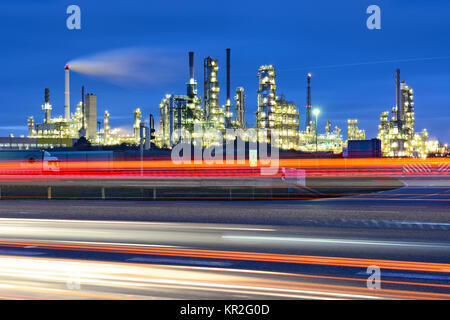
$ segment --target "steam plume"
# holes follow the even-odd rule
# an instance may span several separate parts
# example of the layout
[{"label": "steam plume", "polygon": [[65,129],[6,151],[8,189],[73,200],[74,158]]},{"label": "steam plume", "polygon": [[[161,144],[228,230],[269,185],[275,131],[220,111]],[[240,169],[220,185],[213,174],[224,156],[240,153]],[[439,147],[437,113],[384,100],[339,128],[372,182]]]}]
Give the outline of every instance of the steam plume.
[{"label": "steam plume", "polygon": [[171,53],[156,49],[144,48],[138,48],[125,48],[102,52],[72,60],[67,63],[72,71],[78,72],[84,74],[99,77],[118,84],[138,84],[152,86],[158,84],[170,82],[174,77],[179,76],[182,71],[182,63],[179,57]]}]

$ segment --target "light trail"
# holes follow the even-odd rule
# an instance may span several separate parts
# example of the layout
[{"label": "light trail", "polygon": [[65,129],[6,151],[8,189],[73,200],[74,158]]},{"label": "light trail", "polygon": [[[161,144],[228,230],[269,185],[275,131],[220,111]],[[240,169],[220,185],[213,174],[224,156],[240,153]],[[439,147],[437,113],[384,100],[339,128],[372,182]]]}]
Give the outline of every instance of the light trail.
[{"label": "light trail", "polygon": [[365,268],[370,265],[376,265],[383,269],[406,270],[412,271],[435,272],[439,272],[450,273],[450,264],[444,263],[419,262],[376,259],[348,258],[342,257],[319,256],[284,254],[252,252],[225,251],[217,250],[208,250],[177,248],[168,248],[152,247],[144,248],[140,246],[102,245],[83,244],[78,242],[71,243],[54,241],[42,242],[44,241],[10,241],[0,240],[0,246],[13,247],[35,246],[41,249],[53,249],[77,251],[109,252],[114,253],[125,253],[149,255],[170,256],[198,258],[220,259],[287,263],[335,266],[356,267]]},{"label": "light trail", "polygon": [[223,235],[222,238],[226,240],[250,241],[263,242],[296,242],[301,243],[334,244],[359,245],[374,246],[385,246],[408,247],[417,247],[440,248],[448,248],[448,244],[444,243],[435,243],[431,244],[425,243],[403,242],[385,241],[352,240],[340,239],[335,239],[331,238],[327,239],[321,238],[290,237],[270,236],[259,236],[237,235]]},{"label": "light trail", "polygon": [[[13,285],[0,294],[2,298],[35,299],[73,299],[77,298],[88,299],[142,299],[155,298],[155,294],[167,299],[167,295],[179,295],[185,293],[204,296],[231,294],[245,295],[249,298],[256,297],[307,299],[376,299],[383,298],[406,299],[449,299],[450,295],[440,293],[390,289],[370,290],[364,286],[341,284],[309,282],[304,279],[323,279],[344,281],[353,280],[362,281],[362,279],[302,275],[248,270],[169,266],[113,262],[104,262],[47,258],[15,258],[0,256],[0,276]],[[76,267],[80,272],[80,290],[73,290],[65,287],[68,279],[67,266]]]},{"label": "light trail", "polygon": [[[251,167],[247,159],[243,164],[238,163],[208,164],[204,163],[198,164],[175,164],[170,160],[120,161],[89,161],[74,161],[59,164],[59,171],[49,172],[42,171],[42,164],[23,161],[0,162],[0,178],[6,182],[8,178],[12,181],[19,180],[32,182],[63,178],[70,179],[96,179],[100,177],[107,180],[120,178],[125,179],[132,177],[138,179],[163,177],[168,178],[186,177],[217,178],[235,177],[244,178],[267,178],[271,176],[261,176],[261,168],[265,167],[260,160],[257,167]],[[429,158],[425,159],[407,158],[339,158],[329,159],[325,158],[309,159],[305,158],[287,159],[278,159],[280,168],[292,168],[305,170],[307,175],[313,177],[322,177],[369,176],[382,177],[405,176],[435,176],[439,177],[450,176],[450,170],[440,170],[439,165],[450,164],[450,158]],[[420,165],[430,168],[422,172],[408,172],[404,170],[405,165]],[[272,176],[281,177],[281,170]]]}]

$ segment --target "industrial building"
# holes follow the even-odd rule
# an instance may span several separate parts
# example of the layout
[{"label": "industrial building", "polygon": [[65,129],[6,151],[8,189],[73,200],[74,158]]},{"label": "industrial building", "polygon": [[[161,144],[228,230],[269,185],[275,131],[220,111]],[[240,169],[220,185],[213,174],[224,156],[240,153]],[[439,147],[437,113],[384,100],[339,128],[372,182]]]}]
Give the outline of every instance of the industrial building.
[{"label": "industrial building", "polygon": [[[203,60],[204,75],[203,100],[198,93],[197,82],[194,76],[194,53],[189,51],[189,78],[186,84],[186,94],[180,95],[171,93],[164,96],[160,103],[160,128],[156,135],[155,145],[164,148],[170,148],[187,136],[194,138],[194,126],[200,126],[205,133],[212,129],[221,132],[225,139],[235,139],[224,134],[227,129],[240,129],[244,140],[249,139],[245,132],[250,129],[246,121],[246,96],[244,87],[240,86],[236,88],[234,116],[233,116],[231,98],[231,50],[226,48],[226,96],[224,105],[220,105],[220,90],[218,78],[219,66],[219,58],[207,57]],[[343,143],[339,127],[331,133],[329,121],[324,134],[319,134],[316,129],[316,122],[311,119],[311,74],[308,74],[307,125],[304,132],[300,131],[300,116],[298,107],[282,95],[277,95],[275,67],[267,64],[258,69],[259,85],[255,128],[258,133],[258,141],[263,142],[276,134],[278,147],[285,150],[298,150],[307,152],[324,151],[342,152]],[[42,107],[44,114],[44,121],[36,123],[33,116],[28,119],[28,136],[45,142],[37,145],[69,147],[80,137],[85,137],[90,143],[98,145],[115,145],[123,143],[139,144],[141,139],[141,124],[142,114],[140,108],[134,109],[133,135],[123,135],[119,130],[110,128],[110,113],[105,111],[103,117],[103,130],[98,125],[98,105],[97,96],[92,93],[85,94],[83,86],[81,92],[81,101],[75,106],[75,112],[71,114],[70,87],[70,65],[64,67],[65,75],[65,87],[64,116],[52,117],[52,108],[49,89],[45,89],[44,105]],[[217,142],[215,134],[207,133],[201,137],[204,148]]]},{"label": "industrial building", "polygon": [[235,103],[236,101],[236,119],[235,126],[238,128],[244,128],[246,127],[245,114],[245,102],[246,96],[244,92],[244,88],[239,86],[236,90]]},{"label": "industrial building", "polygon": [[353,140],[365,140],[365,130],[362,130],[358,128],[358,120],[356,119],[348,119],[347,123],[348,125],[348,130],[347,139],[348,141]]},{"label": "industrial building", "polygon": [[211,128],[224,129],[224,113],[222,108],[220,108],[219,101],[219,91],[220,93],[219,83],[217,78],[218,66],[218,59],[214,59],[210,57],[204,58],[204,105],[206,121],[206,126]]},{"label": "industrial building", "polygon": [[19,150],[34,149],[38,148],[38,142],[36,138],[16,137],[11,136],[9,137],[0,137],[0,150]]},{"label": "industrial building", "polygon": [[112,145],[124,143],[128,143],[135,144],[139,142],[139,127],[141,116],[139,108],[134,111],[135,117],[134,128],[138,128],[133,135],[125,135],[121,134],[119,129],[111,129],[109,125],[109,112],[105,110],[104,121],[104,128],[99,131],[97,116],[97,96],[92,93],[85,94],[83,86],[81,92],[81,101],[76,105],[74,113],[71,113],[70,90],[70,66],[66,64],[65,69],[64,116],[51,117],[53,108],[50,102],[50,92],[49,88],[45,88],[43,109],[44,115],[43,121],[36,123],[33,116],[28,118],[28,137],[37,139],[37,145],[47,148],[60,147],[71,147],[75,141],[81,137],[86,137],[92,144]]},{"label": "industrial building", "polygon": [[335,126],[333,131],[331,131],[331,122],[327,121],[324,133],[318,133],[316,130],[314,121],[310,121],[310,125],[307,132],[300,132],[299,137],[299,146],[298,150],[305,152],[332,152],[338,154],[342,152],[344,144],[344,141],[341,134],[341,130],[339,127]]},{"label": "industrial building", "polygon": [[[168,94],[160,101],[160,134],[156,141],[160,147],[170,147],[180,141],[187,132],[192,134],[195,124],[204,123],[204,114],[200,99],[197,94],[197,83],[194,77],[194,53],[189,51],[189,81],[186,83],[187,91],[186,95],[180,95]],[[211,92],[210,107],[210,111],[213,115],[213,111],[216,107],[215,103],[216,99]],[[214,78],[210,79],[215,82]],[[212,88],[216,87],[212,84]]]},{"label": "industrial building", "polygon": [[[245,128],[245,99],[244,88],[240,87],[236,88],[236,120],[232,120],[233,114],[231,111],[230,82],[230,49],[226,49],[227,73],[227,93],[225,105],[221,106],[219,101],[218,60],[211,57],[204,58],[204,76],[203,101],[198,97],[197,82],[194,77],[194,53],[189,51],[189,80],[187,84],[187,95],[180,95],[168,94],[160,101],[160,129],[156,137],[156,144],[161,147],[171,147],[185,137],[185,135],[189,135],[189,138],[194,138],[194,125],[200,126],[202,130],[217,130],[225,134],[225,129],[241,128]],[[206,147],[216,142],[216,136],[207,134],[202,137],[203,146]]]},{"label": "industrial building", "polygon": [[[318,122],[318,115],[320,111],[317,109],[312,110],[311,95],[311,83],[312,73],[307,73],[307,98],[305,110],[305,130],[299,133],[298,146],[298,150],[305,152],[332,152],[336,154],[342,153],[344,142],[341,133],[341,129],[336,126],[332,132],[331,129],[331,122],[327,119],[325,129],[325,133],[319,133]],[[312,117],[313,112],[317,116],[313,121]]]},{"label": "industrial building", "polygon": [[[299,112],[297,107],[294,103],[287,101],[283,95],[277,96],[276,92],[275,69],[272,65],[260,67],[258,71],[259,87],[257,99],[256,125],[257,129],[266,129],[271,133],[277,134],[278,140],[278,147],[282,149],[298,149],[299,121]],[[262,135],[259,136],[260,141],[266,138]]]},{"label": "industrial building", "polygon": [[[306,77],[306,100],[304,130],[300,129],[300,112],[296,104],[277,93],[276,74],[274,65],[264,65],[258,68],[257,75],[258,79],[257,102],[254,128],[248,126],[246,116],[246,96],[244,87],[238,85],[234,99],[235,108],[232,113],[231,84],[231,50],[226,48],[226,95],[224,105],[220,104],[220,90],[218,78],[219,68],[219,59],[209,56],[203,59],[203,97],[199,95],[194,72],[194,52],[189,52],[189,76],[186,86],[186,93],[180,95],[172,93],[166,94],[161,100],[159,106],[160,115],[159,126],[154,143],[161,148],[171,148],[185,138],[189,138],[195,144],[195,138],[201,138],[202,146],[206,147],[235,138],[226,134],[226,129],[238,129],[242,139],[248,140],[247,130],[253,129],[257,132],[257,141],[262,142],[275,142],[280,149],[307,152],[331,152],[337,154],[342,153],[350,141],[362,141],[366,139],[365,131],[359,128],[357,119],[348,119],[347,124],[347,142],[342,138],[341,129],[336,126],[332,129],[331,122],[326,120],[324,131],[320,132],[318,124],[319,109],[312,107],[311,96],[311,84],[312,76],[309,72]],[[145,128],[140,107],[133,111],[133,134],[122,134],[118,128],[110,128],[110,112],[104,111],[103,117],[103,129],[98,119],[98,105],[97,96],[92,93],[85,94],[83,86],[81,92],[81,100],[75,107],[75,111],[71,114],[70,89],[70,65],[64,67],[65,77],[64,116],[52,116],[53,107],[50,103],[50,90],[45,88],[43,109],[44,114],[42,122],[36,122],[33,116],[28,118],[28,138],[36,140],[24,141],[21,145],[25,148],[30,146],[50,148],[57,147],[71,147],[78,138],[85,137],[91,144],[98,145],[140,144],[144,138],[146,147],[150,146],[148,132]],[[378,138],[381,142],[381,151],[383,156],[392,157],[425,157],[429,154],[445,154],[447,147],[434,140],[429,140],[427,130],[423,129],[419,134],[415,132],[414,98],[413,89],[400,79],[400,71],[397,69],[396,92],[396,104],[391,110],[391,116],[388,111],[381,113],[381,123],[378,128]],[[201,128],[201,137],[195,132],[194,128]],[[222,137],[223,141],[217,141],[218,136]],[[221,135],[213,134],[220,131]]]},{"label": "industrial building", "polygon": [[423,129],[420,133],[415,132],[415,119],[414,92],[412,88],[406,85],[405,81],[400,79],[400,70],[396,70],[396,106],[391,108],[391,116],[389,120],[389,111],[381,112],[380,123],[378,127],[378,137],[381,141],[382,155],[389,157],[425,157],[429,154],[441,154],[445,152],[439,142],[435,140],[429,140],[427,129]]},{"label": "industrial building", "polygon": [[[203,102],[198,98],[193,69],[193,52],[189,53],[189,81],[187,85],[188,94],[184,96],[180,95],[168,94],[160,101],[160,130],[157,135],[156,144],[161,147],[166,147],[170,148],[186,135],[193,140],[194,138],[193,125],[197,123],[206,133],[208,129],[220,131],[226,139],[235,139],[225,135],[227,129],[242,129],[245,134],[248,129],[256,129],[259,142],[269,142],[272,136],[277,135],[276,144],[280,149],[310,152],[318,151],[340,153],[343,147],[343,142],[340,129],[336,127],[331,133],[331,123],[327,121],[327,126],[324,134],[317,134],[315,121],[310,120],[305,132],[300,131],[300,119],[299,108],[292,102],[287,100],[283,94],[277,94],[275,66],[269,65],[261,66],[258,71],[257,109],[255,115],[256,124],[254,128],[248,128],[245,116],[246,108],[245,91],[243,87],[237,87],[235,99],[235,119],[233,116],[230,95],[231,88],[230,81],[230,49],[226,50],[226,67],[227,91],[225,104],[221,106],[219,100],[220,89],[218,79],[219,59],[210,57],[205,58],[203,63],[204,75]],[[204,147],[217,143],[216,138],[205,133],[202,137],[202,142]],[[311,74],[308,74],[308,111],[311,107],[310,88]],[[247,140],[248,136],[244,134],[242,139]]]}]

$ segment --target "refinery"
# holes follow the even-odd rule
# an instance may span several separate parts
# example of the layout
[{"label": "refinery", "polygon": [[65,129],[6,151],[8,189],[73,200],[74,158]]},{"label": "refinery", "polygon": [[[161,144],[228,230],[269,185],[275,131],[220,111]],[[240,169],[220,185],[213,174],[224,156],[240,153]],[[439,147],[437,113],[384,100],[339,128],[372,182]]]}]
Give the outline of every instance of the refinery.
[{"label": "refinery", "polygon": [[[248,130],[256,131],[258,142],[267,141],[272,136],[276,136],[275,145],[282,150],[288,150],[306,153],[321,153],[346,154],[349,142],[366,140],[365,130],[358,128],[358,120],[353,118],[347,120],[347,140],[343,139],[341,129],[327,120],[323,134],[317,126],[320,110],[311,106],[311,73],[306,74],[306,90],[305,119],[301,119],[299,106],[279,93],[276,83],[276,68],[272,65],[262,65],[257,69],[258,86],[254,128],[248,125],[246,117],[246,94],[242,84],[235,88],[235,97],[231,98],[231,50],[226,48],[226,96],[224,105],[220,104],[220,90],[218,78],[219,66],[219,59],[209,56],[203,59],[203,96],[199,94],[197,81],[194,75],[194,52],[189,52],[189,78],[186,84],[186,94],[165,94],[159,104],[159,127],[153,136],[155,130],[152,114],[146,127],[139,107],[133,111],[133,134],[121,134],[120,129],[110,127],[110,113],[106,110],[103,115],[103,129],[99,128],[97,109],[97,96],[81,88],[81,101],[72,108],[70,92],[70,64],[64,67],[65,76],[64,109],[64,116],[52,117],[52,106],[50,102],[50,90],[46,88],[42,108],[44,115],[42,122],[36,122],[33,116],[28,118],[28,138],[9,138],[9,146],[13,145],[19,148],[39,148],[72,147],[78,139],[84,138],[93,146],[138,145],[143,144],[147,150],[151,147],[170,149],[184,138],[200,138],[204,148],[218,142],[215,136],[210,134],[211,130],[220,133],[224,140],[237,138],[225,135],[227,129],[237,129],[244,142],[249,139]],[[430,155],[448,155],[448,145],[443,145],[437,140],[430,140],[426,128],[419,132],[415,131],[414,97],[412,89],[400,77],[400,70],[396,71],[396,93],[395,106],[391,108],[391,116],[388,111],[381,113],[378,135],[381,145],[381,157],[426,157]],[[197,137],[194,130],[195,126],[200,126],[205,136]],[[8,148],[8,143],[0,143],[0,148]]]}]

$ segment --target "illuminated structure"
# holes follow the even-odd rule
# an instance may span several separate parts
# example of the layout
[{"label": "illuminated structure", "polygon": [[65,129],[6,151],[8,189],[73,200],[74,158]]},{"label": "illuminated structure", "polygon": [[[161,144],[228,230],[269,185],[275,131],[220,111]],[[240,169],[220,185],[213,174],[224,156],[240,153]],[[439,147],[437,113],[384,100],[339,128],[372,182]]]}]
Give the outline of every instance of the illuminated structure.
[{"label": "illuminated structure", "polygon": [[[230,77],[230,49],[226,49],[226,101],[221,107],[219,99],[218,60],[208,57],[204,59],[204,85],[203,100],[198,96],[197,83],[194,77],[194,53],[189,51],[189,79],[186,85],[186,95],[166,94],[159,103],[160,115],[160,126],[156,134],[155,144],[160,147],[171,148],[187,136],[195,143],[195,138],[202,138],[203,147],[236,139],[226,133],[226,129],[240,129],[241,137],[247,141],[250,128],[246,122],[246,95],[243,87],[238,87],[234,98],[235,106],[235,119],[232,111]],[[307,73],[307,92],[305,122],[305,131],[300,131],[300,117],[298,107],[292,102],[285,99],[284,95],[277,95],[275,66],[263,65],[258,70],[258,80],[256,122],[254,127],[259,142],[276,141],[279,149],[309,152],[326,152],[341,153],[347,144],[342,138],[341,131],[337,126],[332,129],[331,121],[326,121],[324,133],[320,133],[317,123],[318,118],[312,119],[311,86],[311,74]],[[84,95],[84,86],[82,90],[82,101],[75,106],[75,112],[71,114],[69,79],[70,66],[65,65],[65,85],[64,116],[52,117],[53,108],[50,102],[49,88],[45,89],[44,103],[42,107],[44,117],[42,122],[36,122],[34,117],[28,117],[28,136],[39,140],[35,144],[41,147],[70,146],[80,137],[86,137],[92,144],[115,145],[125,143],[138,145],[141,140],[141,131],[142,113],[139,107],[134,112],[133,132],[129,134],[123,134],[119,128],[114,129],[110,128],[110,115],[108,111],[103,112],[103,129],[97,128],[97,97],[93,94]],[[378,129],[378,138],[382,141],[382,154],[389,157],[416,156],[425,157],[429,154],[443,155],[448,151],[448,146],[441,146],[437,140],[429,140],[426,128],[419,133],[415,132],[414,98],[412,89],[400,80],[400,71],[397,69],[396,106],[391,109],[391,116],[388,111],[381,114],[381,123]],[[347,121],[348,131],[348,140],[365,140],[365,131],[360,129],[356,118]],[[201,137],[194,132],[195,127],[202,129]],[[272,136],[278,136],[277,140],[272,141]],[[212,128],[214,133],[208,132]]]},{"label": "illuminated structure", "polygon": [[356,119],[350,119],[347,121],[348,125],[348,140],[365,140],[365,130],[362,130],[358,128],[358,120]]},{"label": "illuminated structure", "polygon": [[[285,100],[284,95],[276,96],[275,68],[271,65],[260,66],[258,73],[259,85],[258,96],[258,100],[256,116],[257,129],[266,129],[271,133],[277,134],[278,138],[278,147],[282,149],[298,149],[299,119],[299,114],[297,106],[293,103]],[[259,139],[265,139],[263,135],[259,134]]]},{"label": "illuminated structure", "polygon": [[258,99],[257,105],[256,120],[256,128],[261,129],[267,129],[275,127],[275,123],[273,114],[275,110],[276,100],[275,68],[271,65],[267,66],[261,66],[258,70],[259,87],[257,99]]},{"label": "illuminated structure", "polygon": [[[60,116],[56,118],[52,118],[51,115],[52,107],[50,103],[49,90],[47,87],[45,90],[45,101],[42,109],[44,112],[44,118],[42,123],[35,123],[34,118],[30,117],[28,120],[28,137],[30,137],[41,139],[39,144],[46,145],[54,145],[71,146],[73,142],[72,140],[78,138],[78,132],[82,126],[81,122],[83,117],[81,111],[81,104],[78,105],[75,114],[68,120]],[[68,93],[66,90],[65,99],[65,104],[68,102]],[[66,65],[65,69],[66,79],[67,81],[68,68]],[[64,109],[67,110],[67,104]]]},{"label": "illuminated structure", "polygon": [[240,128],[245,128],[246,124],[245,119],[245,99],[244,88],[239,86],[236,90],[235,103],[236,101],[236,116],[235,127]]},{"label": "illuminated structure", "polygon": [[134,120],[133,131],[133,135],[136,139],[139,138],[140,134],[140,128],[141,120],[142,116],[140,108],[137,108],[134,112]]},{"label": "illuminated structure", "polygon": [[223,129],[224,127],[224,113],[222,109],[219,104],[219,85],[217,77],[218,67],[218,59],[213,59],[210,57],[204,58],[204,104],[206,116],[206,121],[205,125],[210,128]]},{"label": "illuminated structure", "polygon": [[33,136],[34,126],[34,117],[32,116],[31,115],[28,119],[27,123],[28,129],[28,136],[31,137]]},{"label": "illuminated structure", "polygon": [[110,115],[108,111],[105,111],[104,114],[104,121],[103,138],[103,143],[106,145],[111,144],[109,143],[110,139],[110,130],[109,121]]},{"label": "illuminated structure", "polygon": [[[226,49],[226,103],[221,106],[219,101],[218,60],[208,57],[204,59],[204,95],[203,106],[197,90],[197,82],[194,77],[194,53],[189,51],[189,80],[186,84],[186,95],[167,94],[160,102],[160,127],[156,135],[155,142],[157,146],[170,148],[188,134],[191,139],[195,138],[194,127],[198,126],[207,133],[202,133],[202,142],[204,147],[217,143],[217,135],[208,133],[208,129],[219,131],[225,140],[236,139],[225,134],[226,129],[243,129],[242,139],[248,140],[247,130],[252,129],[247,127],[245,115],[246,110],[245,91],[243,87],[237,87],[235,99],[235,119],[232,111],[230,77],[230,49]],[[142,113],[139,108],[134,111],[133,133],[125,135],[118,128],[114,129],[110,128],[110,115],[108,111],[103,112],[103,129],[97,128],[97,97],[93,94],[84,95],[84,86],[82,92],[82,101],[76,105],[75,112],[70,115],[70,66],[65,65],[65,88],[64,117],[51,118],[52,107],[50,103],[48,88],[45,93],[45,102],[42,108],[45,114],[43,123],[35,123],[33,116],[28,119],[29,137],[41,139],[39,145],[50,146],[71,146],[79,137],[85,137],[93,144],[114,145],[124,143],[139,144]],[[339,128],[332,132],[328,123],[325,134],[316,134],[315,122],[311,120],[306,132],[299,132],[300,121],[298,107],[281,95],[276,95],[275,69],[272,65],[259,67],[258,73],[259,85],[255,128],[260,142],[265,141],[275,133],[278,138],[278,147],[287,150],[301,150],[311,152],[316,150],[339,152],[342,145]],[[310,106],[310,74],[308,74],[308,106]]]},{"label": "illuminated structure", "polygon": [[[210,57],[204,58],[204,109],[206,118],[204,122],[206,128],[211,128],[223,131],[226,128],[233,128],[232,119],[230,92],[230,48],[226,49],[227,73],[227,96],[225,105],[220,108],[219,99],[219,85],[217,77],[218,69],[218,59],[214,59]],[[240,102],[243,107],[244,105],[241,100]]]},{"label": "illuminated structure", "polygon": [[383,156],[394,157],[425,157],[430,153],[441,153],[442,148],[437,140],[428,141],[428,133],[425,128],[419,133],[415,133],[415,125],[414,102],[413,89],[406,85],[405,81],[400,81],[400,70],[397,68],[396,77],[396,106],[391,109],[391,120],[387,111],[382,113],[380,119],[380,124],[378,128],[378,137],[382,143],[382,150]]},{"label": "illuminated structure", "polygon": [[[226,140],[232,139],[225,134],[225,129],[244,129],[243,139],[247,141],[248,137],[245,132],[252,128],[247,128],[245,118],[245,99],[244,88],[239,86],[236,90],[235,103],[236,117],[232,121],[230,94],[230,52],[227,48],[227,96],[225,105],[220,108],[219,97],[219,86],[217,78],[218,67],[218,60],[208,57],[204,59],[204,110],[201,109],[201,102],[198,97],[193,76],[193,54],[190,54],[190,80],[188,84],[188,96],[181,96],[169,94],[162,99],[160,105],[160,129],[156,137],[156,144],[161,147],[171,147],[180,141],[183,135],[189,135],[192,142],[194,137],[193,124],[197,124],[203,129],[213,129],[222,133]],[[271,65],[263,65],[258,70],[258,77],[259,85],[257,93],[256,129],[259,142],[270,141],[273,135],[277,136],[277,145],[280,149],[289,150],[299,150],[307,152],[322,151],[328,151],[336,153],[342,152],[343,142],[340,131],[337,127],[331,133],[331,123],[327,123],[326,134],[316,134],[316,123],[311,120],[306,132],[299,132],[299,126],[300,120],[298,108],[294,103],[285,99],[284,95],[277,95],[275,67]],[[202,133],[202,142],[204,147],[217,143],[215,136]],[[310,75],[308,75],[308,105],[311,105],[310,100]],[[187,112],[195,109],[199,113]]]},{"label": "illuminated structure", "polygon": [[298,150],[306,152],[315,152],[316,150],[319,152],[332,152],[338,154],[342,152],[343,148],[344,142],[341,135],[341,129],[335,126],[333,131],[331,131],[331,122],[329,121],[326,122],[325,133],[316,133],[315,121],[310,120],[310,125],[307,132],[301,132],[299,135],[299,143]]},{"label": "illuminated structure", "polygon": [[[187,95],[178,95],[168,94],[160,101],[160,129],[161,133],[156,142],[162,147],[170,147],[174,144],[178,143],[186,133],[193,134],[195,124],[205,125],[204,112],[202,108],[201,100],[197,95],[197,83],[194,77],[194,53],[189,51],[189,82],[186,84],[187,88]],[[210,102],[210,110],[211,119],[215,119],[213,110],[216,108],[215,102]],[[212,74],[216,73],[217,69],[212,68]],[[210,98],[215,101],[216,98],[212,96],[212,90]],[[214,77],[210,80],[215,83]],[[216,87],[213,84],[211,88]],[[209,125],[209,120],[206,124]]]},{"label": "illuminated structure", "polygon": [[334,152],[332,153],[338,154],[342,152],[344,142],[341,135],[341,129],[336,126],[333,132],[327,131],[323,134],[318,134],[317,137],[317,151],[322,152]]},{"label": "illuminated structure", "polygon": [[44,147],[71,147],[75,141],[82,136],[86,137],[92,144],[102,144],[109,145],[125,143],[137,144],[139,140],[139,136],[133,135],[124,135],[120,134],[120,129],[111,130],[109,126],[109,114],[106,110],[104,121],[105,122],[104,129],[99,131],[97,127],[97,97],[93,94],[84,95],[84,86],[82,89],[82,101],[76,105],[75,113],[70,114],[70,97],[69,76],[70,66],[66,65],[65,72],[64,117],[60,116],[52,118],[51,113],[53,108],[50,102],[49,88],[45,88],[44,103],[42,109],[44,112],[44,118],[42,123],[36,123],[33,116],[28,118],[28,137],[37,139],[37,145]]},{"label": "illuminated structure", "polygon": [[276,97],[276,104],[272,111],[272,114],[274,122],[273,123],[274,127],[277,131],[279,139],[279,147],[286,150],[298,148],[299,124],[299,114],[297,106],[293,102],[285,101],[284,94]]},{"label": "illuminated structure", "polygon": [[343,149],[343,141],[340,128],[336,126],[332,132],[331,130],[331,122],[327,120],[324,134],[319,134],[317,126],[317,118],[320,112],[319,108],[313,109],[316,113],[316,120],[312,120],[312,116],[311,89],[311,73],[307,73],[307,95],[305,123],[305,131],[299,133],[298,138],[298,147],[295,149],[305,152],[332,152],[336,154],[341,153]]},{"label": "illuminated structure", "polygon": [[[197,83],[194,77],[194,52],[189,52],[189,83],[187,83],[187,96],[168,94],[160,101],[160,129],[156,136],[156,145],[163,147],[171,147],[188,134],[190,138],[194,138],[194,126],[198,125],[201,129],[214,130],[224,133],[226,129],[241,128],[245,127],[245,97],[243,88],[238,88],[236,99],[236,109],[239,114],[238,118],[234,122],[232,118],[230,92],[230,50],[227,48],[227,97],[225,105],[221,107],[219,101],[219,86],[217,75],[219,69],[218,60],[208,57],[204,59],[204,108],[202,108],[202,102],[197,93]],[[208,146],[217,142],[215,135],[206,134],[201,137],[203,146]]]},{"label": "illuminated structure", "polygon": [[[267,66],[262,66],[258,69],[259,89],[257,93],[257,101],[256,124],[256,129],[275,129],[274,113],[275,109],[276,101],[276,96],[275,89],[276,91],[275,78],[275,71],[274,66],[271,65]],[[270,130],[269,132],[269,136],[266,136],[266,132],[263,130],[258,130],[258,141],[263,142],[268,142],[268,139],[270,139]]]}]

